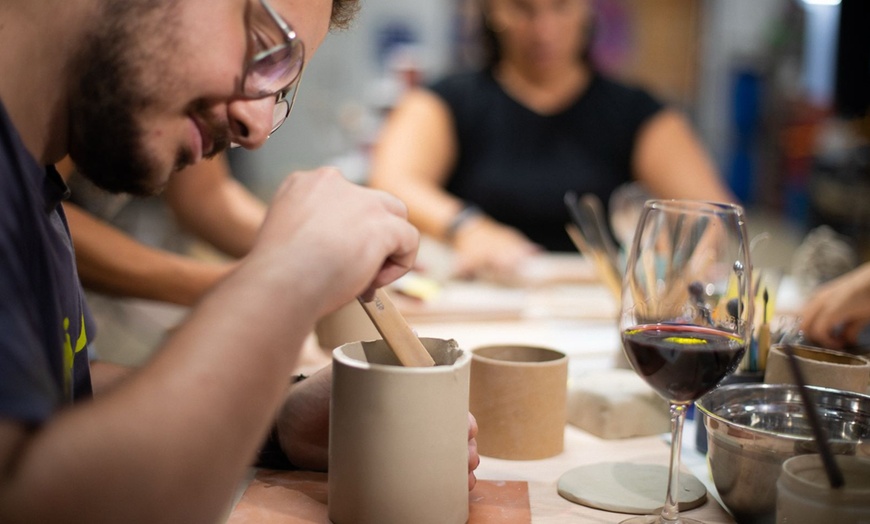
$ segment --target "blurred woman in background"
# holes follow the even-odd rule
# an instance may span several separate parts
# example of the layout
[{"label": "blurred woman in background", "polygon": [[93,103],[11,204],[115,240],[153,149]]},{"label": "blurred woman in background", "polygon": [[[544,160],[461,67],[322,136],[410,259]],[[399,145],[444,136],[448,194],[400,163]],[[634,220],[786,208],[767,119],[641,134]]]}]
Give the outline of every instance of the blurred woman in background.
[{"label": "blurred woman in background", "polygon": [[594,68],[589,57],[593,13],[590,0],[480,0],[487,61],[483,69],[453,75],[424,88],[412,90],[396,106],[384,126],[372,158],[370,184],[399,196],[409,207],[411,220],[422,232],[452,245],[456,255],[456,271],[459,276],[511,275],[527,257],[543,250],[570,251],[575,249],[563,227],[569,220],[562,198],[567,191],[596,194],[606,205],[613,190],[632,179],[641,182],[650,193],[659,197],[734,201],[732,194],[722,185],[714,165],[681,113],[668,108],[645,91],[607,79]]}]

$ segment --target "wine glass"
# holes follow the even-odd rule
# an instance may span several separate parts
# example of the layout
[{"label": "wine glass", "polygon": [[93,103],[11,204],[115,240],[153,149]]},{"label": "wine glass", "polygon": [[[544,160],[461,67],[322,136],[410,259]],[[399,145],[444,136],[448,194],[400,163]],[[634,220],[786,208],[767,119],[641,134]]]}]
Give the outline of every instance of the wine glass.
[{"label": "wine glass", "polygon": [[622,304],[619,325],[624,351],[633,369],[670,404],[672,435],[667,497],[660,515],[641,516],[625,520],[622,524],[702,524],[697,521],[679,517],[677,503],[682,431],[686,411],[694,401],[717,386],[721,380],[736,369],[750,341],[752,310],[750,295],[750,263],[744,212],[741,207],[733,204],[680,200],[649,200],[644,204],[629,253],[623,281]]}]

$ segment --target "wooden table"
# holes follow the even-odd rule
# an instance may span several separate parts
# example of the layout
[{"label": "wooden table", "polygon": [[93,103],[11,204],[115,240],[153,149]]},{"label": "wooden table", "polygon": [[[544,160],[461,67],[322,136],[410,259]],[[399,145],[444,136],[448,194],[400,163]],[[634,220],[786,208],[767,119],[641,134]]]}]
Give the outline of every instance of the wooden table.
[{"label": "wooden table", "polygon": [[[544,460],[516,461],[482,457],[477,473],[480,485],[469,495],[472,501],[472,517],[468,524],[492,523],[505,524],[516,522],[553,523],[618,523],[631,515],[598,510],[570,502],[559,495],[556,486],[560,475],[574,467],[601,462],[624,462],[667,466],[669,447],[662,435],[620,440],[602,440],[569,425],[565,433],[565,450],[561,454]],[[325,474],[302,472],[267,472],[251,483],[250,477],[243,488],[248,489],[230,513],[226,524],[328,524],[327,507],[327,478]],[[708,524],[734,524],[734,519],[719,505],[704,467],[691,469],[708,487],[708,500],[700,507],[683,513]],[[690,431],[684,440],[684,463],[698,465],[699,458],[691,447],[694,441]],[[486,505],[474,500],[482,491]]]},{"label": "wooden table", "polygon": [[[577,258],[560,257],[554,261],[561,275],[566,264],[576,264],[580,278],[547,280],[547,269],[538,271],[530,286],[508,287],[477,283],[448,283],[432,302],[422,303],[394,298],[419,336],[455,339],[463,349],[498,343],[520,343],[540,345],[560,350],[569,355],[569,376],[574,377],[589,371],[613,368],[622,360],[616,323],[617,301],[596,279],[587,263]],[[601,462],[632,462],[668,465],[669,447],[663,435],[617,440],[603,440],[568,424],[565,431],[565,449],[559,456],[537,461],[514,461],[483,457],[477,475],[486,489],[527,487],[529,512],[533,523],[618,523],[629,515],[592,509],[566,500],[557,493],[556,484],[561,474],[574,467]],[[326,522],[326,477],[295,473],[268,477],[268,487],[285,482],[283,495],[261,489],[256,500],[244,498],[229,515],[229,524]],[[694,433],[691,424],[684,437],[684,466],[708,486],[708,500],[704,505],[686,514],[710,524],[733,523],[733,519],[717,502],[703,456],[694,451]],[[472,510],[473,522],[505,522],[491,516],[489,521]],[[296,513],[287,506],[292,502],[303,509]]]}]

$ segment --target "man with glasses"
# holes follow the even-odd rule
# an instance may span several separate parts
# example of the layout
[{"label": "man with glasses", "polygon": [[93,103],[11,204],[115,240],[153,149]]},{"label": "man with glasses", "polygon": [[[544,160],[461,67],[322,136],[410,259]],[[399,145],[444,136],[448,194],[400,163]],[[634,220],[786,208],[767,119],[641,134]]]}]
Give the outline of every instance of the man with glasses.
[{"label": "man with glasses", "polygon": [[94,332],[80,289],[62,205],[66,187],[51,165],[68,152],[84,175],[105,189],[143,194],[158,192],[174,172],[236,144],[250,149],[261,146],[287,112],[292,88],[333,21],[345,19],[355,0],[78,0],[3,0],[0,9],[0,207],[0,522],[217,522],[269,429],[275,413],[281,413],[280,438],[288,457],[299,467],[324,467],[329,377],[322,372],[288,389],[288,377],[304,339],[318,317],[397,278],[413,264],[419,235],[407,222],[404,204],[387,194],[355,186],[330,169],[292,174],[277,192],[251,252],[228,277],[207,294],[146,367],[91,398],[91,378],[85,349]]}]

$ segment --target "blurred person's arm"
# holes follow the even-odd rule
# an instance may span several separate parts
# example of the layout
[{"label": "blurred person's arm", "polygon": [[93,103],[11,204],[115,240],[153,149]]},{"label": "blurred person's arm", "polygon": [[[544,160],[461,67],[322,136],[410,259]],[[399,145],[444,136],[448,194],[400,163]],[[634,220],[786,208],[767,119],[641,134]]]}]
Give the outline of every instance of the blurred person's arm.
[{"label": "blurred person's arm", "polygon": [[164,193],[164,198],[182,227],[224,253],[237,258],[246,255],[250,250],[266,212],[266,205],[242,184],[232,177],[227,160],[222,154],[215,158],[198,162],[172,177]]},{"label": "blurred person's arm", "polygon": [[205,262],[145,245],[135,240],[115,227],[98,219],[74,204],[67,202],[64,206],[74,243],[78,273],[84,286],[90,289],[112,295],[156,300],[189,306],[196,302],[202,295],[232,269],[233,264]]},{"label": "blurred person's arm", "polygon": [[[74,240],[78,270],[84,285],[90,289],[113,295],[150,299],[190,306],[232,268],[234,264],[206,262],[145,245],[110,224],[99,219],[74,204],[66,203],[65,208]],[[250,250],[266,212],[266,206],[230,176],[226,160],[220,157],[196,164],[172,177],[164,196],[182,226],[228,255],[240,257]],[[62,173],[68,175],[74,167],[67,161],[59,166]]]},{"label": "blurred person's arm", "polygon": [[369,184],[373,187],[385,190],[397,196],[408,205],[410,221],[425,234],[453,245],[456,251],[456,273],[462,276],[470,276],[483,273],[509,274],[530,254],[538,252],[539,248],[521,233],[482,214],[476,214],[456,225],[455,220],[461,216],[466,203],[444,190],[450,170],[456,161],[458,148],[449,110],[437,96],[425,89],[416,89],[407,94],[391,113],[380,134],[372,156]]},{"label": "blurred person's arm", "polygon": [[636,178],[657,198],[692,199],[725,202],[736,202],[736,198],[724,184],[709,155],[683,115],[673,110],[663,110],[650,119],[640,130],[632,163]]},{"label": "blurred person's arm", "polygon": [[806,337],[815,344],[834,349],[839,349],[849,345],[855,345],[858,341],[858,336],[866,325],[870,322],[870,263],[866,263],[856,269],[820,286],[806,303],[801,312],[801,327]]}]

